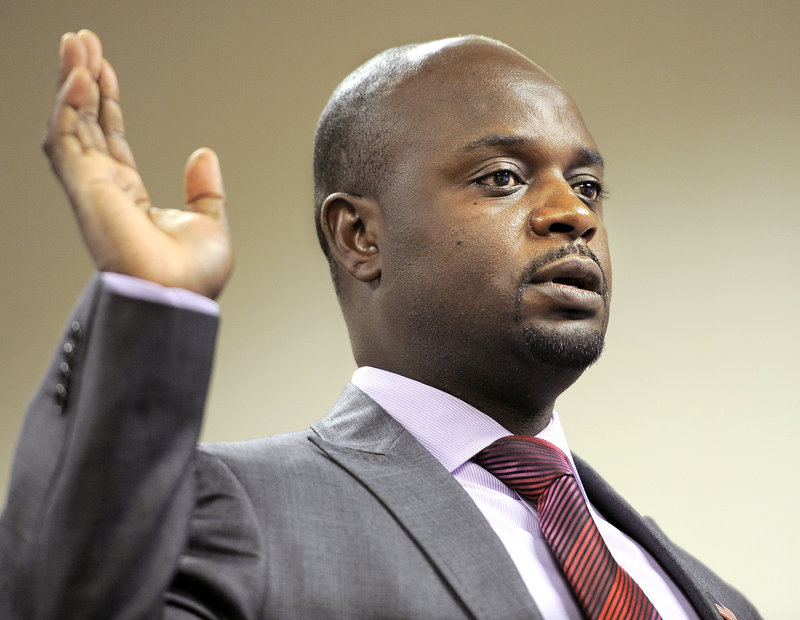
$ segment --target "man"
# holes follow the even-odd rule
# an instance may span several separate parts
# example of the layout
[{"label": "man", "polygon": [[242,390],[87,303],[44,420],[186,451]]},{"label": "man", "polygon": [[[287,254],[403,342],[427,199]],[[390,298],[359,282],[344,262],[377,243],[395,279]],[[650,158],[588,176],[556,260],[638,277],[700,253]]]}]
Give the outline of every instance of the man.
[{"label": "man", "polygon": [[[642,519],[581,460],[572,457],[553,409],[556,398],[600,355],[608,317],[611,271],[602,213],[603,160],[574,103],[553,78],[511,48],[477,36],[388,50],[361,67],[340,85],[322,115],[315,143],[316,220],[359,368],[330,414],[307,431],[244,443],[195,448],[210,369],[216,321],[213,300],[227,281],[233,260],[225,222],[223,185],[215,154],[203,149],[189,157],[185,178],[187,211],[153,209],[125,141],[115,75],[92,32],[62,38],[60,87],[44,148],[69,197],[90,252],[100,271],[70,318],[59,352],[30,408],[17,452],[9,501],[0,523],[0,616],[5,617],[402,618],[759,617],[748,601]],[[551,504],[530,497],[492,467],[492,449],[511,434],[560,456],[559,484],[567,480],[592,532],[593,561],[615,572],[615,586],[586,588],[599,572],[582,564],[576,579],[565,520],[550,518]]]}]

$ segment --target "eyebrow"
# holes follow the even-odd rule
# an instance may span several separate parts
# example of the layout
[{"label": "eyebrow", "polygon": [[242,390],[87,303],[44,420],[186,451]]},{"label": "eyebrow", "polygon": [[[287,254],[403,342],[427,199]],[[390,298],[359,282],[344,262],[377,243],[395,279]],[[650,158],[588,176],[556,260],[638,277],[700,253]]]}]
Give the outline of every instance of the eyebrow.
[{"label": "eyebrow", "polygon": [[[490,147],[519,147],[529,144],[531,140],[525,137],[516,135],[496,134],[491,134],[472,141],[464,147],[463,151],[472,151]],[[577,161],[582,164],[587,165],[598,165],[604,168],[604,160],[601,154],[597,150],[586,147],[581,147],[577,153]]]}]

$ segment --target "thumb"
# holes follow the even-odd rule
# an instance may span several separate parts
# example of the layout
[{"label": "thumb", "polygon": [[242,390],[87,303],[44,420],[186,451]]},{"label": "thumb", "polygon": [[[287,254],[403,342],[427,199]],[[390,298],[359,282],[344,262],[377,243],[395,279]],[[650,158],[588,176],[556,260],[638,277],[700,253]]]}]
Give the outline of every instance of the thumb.
[{"label": "thumb", "polygon": [[226,225],[226,204],[225,193],[219,161],[213,150],[206,148],[200,148],[193,152],[187,160],[184,173],[184,186],[186,203],[192,211],[204,214]]}]

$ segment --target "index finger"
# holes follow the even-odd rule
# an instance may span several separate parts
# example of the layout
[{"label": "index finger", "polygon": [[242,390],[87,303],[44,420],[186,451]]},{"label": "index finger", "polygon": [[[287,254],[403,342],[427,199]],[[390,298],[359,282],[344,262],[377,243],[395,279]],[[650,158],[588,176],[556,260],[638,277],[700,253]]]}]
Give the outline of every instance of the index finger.
[{"label": "index finger", "polygon": [[59,70],[58,89],[62,86],[72,70],[79,66],[85,67],[94,79],[99,79],[103,55],[102,44],[99,38],[93,31],[83,29],[77,33],[69,32],[62,35],[59,46],[60,65]]}]

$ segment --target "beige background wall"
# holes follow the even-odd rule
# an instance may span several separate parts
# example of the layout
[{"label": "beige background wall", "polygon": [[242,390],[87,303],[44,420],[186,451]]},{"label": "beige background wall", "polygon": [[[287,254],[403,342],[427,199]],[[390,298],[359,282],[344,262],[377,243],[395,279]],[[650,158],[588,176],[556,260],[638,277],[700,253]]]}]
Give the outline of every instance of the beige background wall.
[{"label": "beige background wall", "polygon": [[331,90],[348,71],[379,50],[397,44],[472,32],[498,37],[544,65],[575,96],[608,162],[611,197],[606,206],[616,274],[608,353],[558,404],[574,450],[590,460],[642,511],[656,516],[663,529],[748,593],[767,618],[800,618],[796,586],[798,550],[798,395],[800,182],[800,44],[800,2],[789,1],[561,2],[119,2],[31,3],[3,0],[0,6],[0,189],[3,204],[0,231],[0,491],[4,491],[23,408],[48,359],[68,310],[92,271],[67,206],[38,148],[55,78],[57,40],[61,32],[85,26],[98,30],[120,75],[130,138],[156,203],[173,206],[181,201],[180,176],[184,159],[196,146],[209,145],[221,154],[239,259],[235,277],[221,300],[224,321],[205,434],[207,440],[244,438],[303,427],[324,414],[353,370],[344,328],[314,236],[311,215],[310,152],[315,121]]}]

